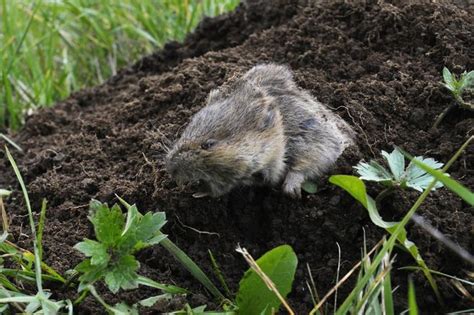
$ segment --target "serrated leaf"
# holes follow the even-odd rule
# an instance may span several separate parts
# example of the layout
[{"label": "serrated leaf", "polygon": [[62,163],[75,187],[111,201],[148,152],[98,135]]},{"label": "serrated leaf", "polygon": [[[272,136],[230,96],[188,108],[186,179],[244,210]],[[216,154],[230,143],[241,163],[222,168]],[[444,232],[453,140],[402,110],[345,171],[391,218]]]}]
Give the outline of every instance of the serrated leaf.
[{"label": "serrated leaf", "polygon": [[382,151],[382,155],[387,161],[391,172],[393,176],[396,181],[400,181],[402,178],[404,174],[405,166],[405,158],[401,152],[396,148],[390,153],[390,154],[385,151]]},{"label": "serrated leaf", "polygon": [[85,239],[84,241],[77,244],[73,247],[83,253],[87,257],[91,257],[91,265],[99,265],[106,264],[110,261],[110,256],[107,251],[108,248],[103,244],[89,239]]},{"label": "serrated leaf", "polygon": [[91,264],[90,259],[86,259],[75,267],[75,271],[82,273],[82,274],[79,278],[81,282],[82,287],[86,286],[102,278],[107,266],[105,265],[100,266],[94,265]]},{"label": "serrated leaf", "polygon": [[122,233],[122,237],[118,246],[121,252],[128,253],[139,250],[145,247],[157,244],[167,237],[160,232],[160,230],[166,222],[166,217],[164,212],[153,213],[149,212],[142,216],[138,211],[135,206],[130,206],[129,209],[128,216],[133,217],[133,219],[127,219],[126,229],[126,233]]},{"label": "serrated leaf", "polygon": [[[412,188],[421,192],[428,187],[434,178],[429,174],[425,171],[419,167],[418,167],[412,160],[407,168],[405,177],[407,186]],[[415,158],[428,166],[434,169],[440,169],[444,164],[436,161],[432,158],[424,158],[421,156],[415,157]],[[434,186],[432,190],[436,190],[444,185],[440,182],[437,182],[435,186]]]},{"label": "serrated leaf", "polygon": [[[266,314],[270,314],[271,308],[278,310],[281,303],[275,294],[269,290],[261,278],[252,269],[248,269],[239,284],[239,289],[236,299],[240,314],[261,314],[262,311],[267,310]],[[296,255],[290,246],[286,245],[282,245],[271,250],[257,260],[257,264],[267,276],[271,279],[282,296],[285,297],[291,290],[297,265],[297,259]]]},{"label": "serrated leaf", "polygon": [[465,84],[466,88],[471,88],[471,86],[474,86],[474,71],[471,71],[464,76],[465,78],[466,83]]},{"label": "serrated leaf", "polygon": [[360,179],[371,181],[382,182],[387,182],[393,180],[393,176],[382,166],[378,163],[373,160],[368,163],[363,162],[359,162],[354,168],[359,175]]},{"label": "serrated leaf", "polygon": [[449,189],[454,192],[470,205],[474,205],[474,194],[470,190],[448,176],[442,172],[434,169],[417,160],[411,160],[418,165],[417,166],[421,168],[430,174],[445,185]]},{"label": "serrated leaf", "polygon": [[108,205],[104,203],[104,204],[94,200],[90,204],[90,208],[91,214],[89,218],[94,225],[95,235],[98,240],[108,246],[114,245],[120,238],[125,223],[125,219],[119,206],[115,205],[109,209]]},{"label": "serrated leaf", "polygon": [[157,234],[161,234],[160,230],[166,223],[166,216],[164,212],[159,212],[155,213],[147,212],[138,222],[136,228],[136,234],[137,240],[147,244],[149,240],[153,239]]},{"label": "serrated leaf", "polygon": [[311,194],[315,194],[317,191],[317,187],[316,183],[310,181],[306,181],[301,185],[301,189],[305,191],[306,193]]},{"label": "serrated leaf", "polygon": [[466,89],[470,89],[473,84],[474,86],[474,71],[470,71],[469,73],[464,72],[461,76],[460,80],[459,81],[459,91],[461,92]]},{"label": "serrated leaf", "polygon": [[449,90],[454,91],[456,90],[455,79],[452,74],[447,67],[444,67],[443,70],[443,77],[445,84],[445,85]]},{"label": "serrated leaf", "polygon": [[146,244],[149,246],[158,244],[162,241],[168,237],[168,235],[164,234],[160,234],[148,240]]},{"label": "serrated leaf", "polygon": [[[348,192],[366,208],[373,223],[378,226],[384,228],[391,234],[397,229],[399,222],[388,222],[383,220],[379,213],[374,200],[367,194],[364,182],[355,176],[345,175],[332,175],[329,180],[332,183],[342,188]],[[419,253],[417,246],[407,238],[407,233],[405,228],[402,228],[401,232],[398,234],[397,239],[412,256],[423,270],[424,273],[434,290],[437,291],[437,286],[428,267]]]},{"label": "serrated leaf", "polygon": [[136,206],[137,205],[133,205],[129,207],[128,207],[127,211],[126,222],[125,226],[123,230],[122,235],[123,236],[128,232],[133,225],[134,227],[136,223],[142,216],[139,212]]},{"label": "serrated leaf", "polygon": [[116,294],[120,288],[125,289],[131,289],[139,287],[137,281],[138,276],[136,272],[139,268],[139,264],[133,255],[127,255],[122,257],[116,262],[112,268],[108,270],[105,276],[105,281],[110,291]]}]

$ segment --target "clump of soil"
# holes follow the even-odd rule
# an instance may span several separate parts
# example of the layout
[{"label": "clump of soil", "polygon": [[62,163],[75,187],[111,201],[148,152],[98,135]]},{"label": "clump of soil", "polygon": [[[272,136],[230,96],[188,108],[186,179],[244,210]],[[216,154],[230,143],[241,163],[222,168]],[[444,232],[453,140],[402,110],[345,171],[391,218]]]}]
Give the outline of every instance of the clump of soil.
[{"label": "clump of soil", "polygon": [[[279,244],[291,244],[299,257],[299,267],[290,303],[300,315],[311,309],[310,295],[305,286],[306,264],[310,266],[319,292],[324,293],[334,285],[338,261],[337,243],[341,249],[341,274],[345,273],[359,260],[365,231],[368,247],[375,245],[384,232],[372,225],[364,209],[347,194],[322,179],[319,192],[296,201],[285,198],[277,188],[240,188],[219,199],[193,199],[190,191],[180,191],[165,172],[163,162],[166,147],[176,139],[193,114],[201,108],[209,91],[237,73],[241,73],[258,63],[272,62],[288,64],[294,71],[297,82],[349,122],[357,133],[357,147],[344,153],[333,172],[348,174],[359,160],[377,157],[381,149],[391,150],[392,145],[399,145],[413,154],[424,155],[446,162],[473,131],[474,115],[461,109],[453,110],[436,131],[430,128],[436,116],[454,100],[439,83],[441,70],[445,65],[456,73],[474,68],[474,16],[468,7],[429,3],[407,5],[404,1],[324,4],[280,0],[276,1],[248,1],[234,12],[221,17],[205,20],[183,44],[173,43],[118,74],[102,85],[76,93],[53,108],[42,110],[29,118],[24,129],[13,137],[26,150],[24,155],[16,154],[35,209],[39,209],[42,198],[48,199],[47,223],[44,233],[44,256],[47,263],[62,272],[74,267],[83,257],[71,247],[85,237],[94,237],[88,218],[87,204],[92,198],[111,203],[117,202],[114,193],[137,205],[141,211],[165,211],[169,221],[164,231],[199,264],[212,274],[207,249],[215,255],[232,289],[236,289],[240,278],[247,267],[234,249],[239,242],[256,257]],[[434,191],[418,213],[457,243],[469,250],[473,250],[472,223],[474,210],[446,189]],[[189,303],[213,305],[212,298],[161,248],[157,246],[140,252],[141,273],[159,281],[187,287],[196,293],[187,298]],[[417,244],[428,265],[433,269],[464,278],[470,266],[418,228],[409,225],[409,238]],[[26,213],[14,176],[6,160],[2,155],[0,186],[17,191],[7,204],[16,243],[31,249]],[[436,304],[431,290],[422,277],[417,276],[417,303],[427,312],[452,311],[466,307],[470,302],[456,290],[446,278],[437,278],[446,303],[444,310]],[[471,145],[450,170],[451,176],[473,189],[474,149]],[[408,192],[393,196],[384,203],[384,215],[387,220],[399,220],[418,195]],[[100,288],[105,300],[114,303],[121,299],[132,303],[157,292],[143,288],[115,296]],[[77,308],[80,313],[100,313],[101,309],[91,297]],[[185,300],[174,300],[155,307],[150,313],[178,309]],[[396,266],[415,265],[408,255],[399,251]],[[74,298],[77,292],[52,289],[55,298]],[[395,284],[405,288],[407,273],[395,270]],[[405,308],[405,291],[401,288],[397,293],[397,308]],[[341,298],[351,289],[349,282],[338,292]],[[374,195],[381,189],[374,185],[369,192]]]}]

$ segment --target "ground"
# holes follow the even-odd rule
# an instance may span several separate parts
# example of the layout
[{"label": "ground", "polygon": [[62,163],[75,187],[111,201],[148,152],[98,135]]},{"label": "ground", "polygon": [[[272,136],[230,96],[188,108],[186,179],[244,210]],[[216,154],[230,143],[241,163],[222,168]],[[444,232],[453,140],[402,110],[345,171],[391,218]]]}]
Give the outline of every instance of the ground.
[{"label": "ground", "polygon": [[[180,191],[164,170],[165,148],[175,140],[192,115],[201,108],[209,91],[233,75],[244,72],[255,64],[268,62],[285,63],[293,69],[297,83],[344,118],[356,132],[356,147],[346,150],[331,174],[351,174],[358,160],[378,157],[380,151],[398,145],[414,155],[427,155],[445,163],[473,132],[474,114],[460,109],[453,111],[437,129],[430,128],[436,116],[454,100],[440,84],[442,67],[446,66],[457,73],[474,68],[474,14],[468,7],[437,4],[411,5],[371,1],[365,4],[323,4],[278,0],[269,5],[264,1],[249,1],[228,15],[203,21],[196,31],[182,44],[170,43],[162,50],[125,69],[102,85],[76,93],[53,108],[41,110],[28,118],[23,130],[12,136],[25,151],[24,155],[15,152],[35,209],[39,209],[42,198],[49,200],[44,237],[44,256],[47,263],[62,272],[74,267],[83,257],[71,247],[86,237],[93,237],[87,206],[91,198],[110,203],[117,202],[114,193],[137,205],[141,211],[165,211],[168,219],[164,232],[206,270],[211,270],[207,249],[215,255],[232,289],[236,289],[238,281],[247,267],[235,248],[239,243],[257,257],[277,245],[290,244],[298,255],[299,265],[290,303],[300,315],[311,309],[311,300],[305,284],[307,278],[306,265],[310,266],[318,290],[322,295],[334,285],[338,260],[337,243],[341,249],[341,274],[345,273],[359,260],[365,231],[368,247],[374,245],[383,235],[383,231],[372,224],[363,208],[342,190],[321,179],[318,193],[296,201],[284,197],[278,188],[241,188],[219,199],[193,199],[191,190]],[[457,243],[472,252],[473,246],[473,209],[445,188],[432,193],[418,213]],[[205,304],[217,307],[197,282],[160,247],[156,246],[139,253],[141,273],[159,281],[186,287],[195,292],[188,301],[194,305]],[[422,255],[432,269],[465,278],[470,266],[417,227],[408,225],[409,238],[419,246]],[[17,183],[6,159],[0,155],[0,187],[15,190],[7,205],[16,244],[31,249],[26,213]],[[431,290],[421,275],[416,275],[418,304],[427,312],[443,312],[467,308],[471,302],[455,290],[446,278],[437,278],[446,303],[443,309],[436,304]],[[418,193],[402,192],[388,198],[383,205],[384,219],[399,220],[417,197]],[[449,170],[452,177],[473,190],[474,150],[472,145]],[[135,290],[115,296],[100,288],[106,299],[112,303],[122,299],[131,302],[157,293],[150,289]],[[401,311],[405,305],[407,272],[395,271],[397,307]],[[97,302],[88,298],[78,309],[83,314],[101,312]],[[150,313],[178,309],[184,301],[174,300],[168,304],[157,305]],[[415,264],[409,256],[399,250],[396,257],[396,267]],[[77,292],[52,289],[55,298],[75,297]],[[369,185],[369,193],[375,196],[381,187]],[[351,289],[348,282],[339,293],[340,298]]]}]

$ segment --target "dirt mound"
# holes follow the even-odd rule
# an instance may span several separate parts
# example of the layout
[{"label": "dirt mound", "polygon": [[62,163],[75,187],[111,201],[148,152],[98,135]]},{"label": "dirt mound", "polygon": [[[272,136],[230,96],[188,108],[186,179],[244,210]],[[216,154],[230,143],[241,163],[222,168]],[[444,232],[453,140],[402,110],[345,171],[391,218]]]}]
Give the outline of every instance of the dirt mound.
[{"label": "dirt mound", "polygon": [[[206,270],[211,270],[207,250],[213,252],[232,288],[236,288],[246,266],[234,249],[238,242],[257,256],[279,244],[291,244],[298,255],[299,267],[290,303],[302,315],[312,305],[304,283],[307,263],[311,268],[319,292],[325,292],[334,284],[338,259],[337,241],[341,248],[342,258],[341,274],[347,272],[360,257],[364,229],[371,247],[384,233],[371,224],[364,209],[349,196],[323,179],[318,194],[304,196],[303,200],[296,202],[283,197],[277,188],[241,188],[220,199],[193,199],[190,191],[179,191],[164,170],[163,161],[166,146],[175,139],[193,114],[200,109],[209,91],[236,73],[242,73],[257,63],[272,62],[288,64],[294,71],[297,82],[349,122],[357,132],[358,149],[346,151],[333,173],[350,173],[358,160],[377,157],[381,149],[390,150],[394,143],[414,154],[427,155],[445,163],[473,130],[474,114],[461,110],[453,111],[437,130],[429,130],[436,117],[453,100],[439,84],[441,71],[444,64],[456,72],[474,68],[474,15],[464,9],[449,5],[433,4],[379,3],[373,0],[367,3],[309,4],[303,1],[246,1],[250,7],[242,5],[233,14],[205,20],[183,44],[171,43],[163,50],[122,71],[103,85],[76,93],[52,109],[43,110],[29,118],[24,128],[14,139],[25,149],[25,156],[16,155],[26,180],[34,208],[38,210],[42,198],[48,199],[47,223],[44,234],[44,255],[47,263],[62,272],[72,268],[81,260],[81,255],[71,247],[85,237],[92,237],[92,230],[87,218],[87,204],[92,197],[110,203],[116,202],[115,193],[138,205],[142,211],[156,210],[165,211],[169,220],[164,231]],[[472,224],[473,210],[446,189],[433,192],[418,212],[462,247],[473,250]],[[171,282],[203,293],[194,280],[162,248],[154,247],[140,252],[141,273],[163,282]],[[419,247],[430,268],[462,277],[469,266],[415,226],[409,226],[409,236]],[[20,196],[17,192],[8,204],[17,242],[24,247],[31,247],[25,213]],[[451,176],[473,189],[474,149],[472,145],[450,169]],[[398,220],[418,196],[408,192],[392,196],[385,204],[385,219]],[[469,303],[443,278],[438,278],[446,303],[446,310],[462,309]],[[417,286],[418,303],[424,309],[439,312],[431,291],[419,276]],[[0,187],[10,187],[18,192],[18,185],[6,160],[2,157]],[[142,289],[120,295],[121,299],[132,302],[153,292]],[[95,300],[89,299],[80,306],[80,313],[99,313]],[[195,305],[212,303],[208,295],[194,294],[190,301]],[[401,251],[397,256],[398,266],[415,263]],[[154,312],[176,309],[180,301],[155,307]],[[398,270],[394,285],[406,286],[406,274]],[[404,290],[398,290],[398,307],[403,310]],[[53,292],[58,297],[74,297],[76,292]],[[105,298],[112,303],[120,299],[103,290]],[[340,291],[340,297],[348,292],[349,284]],[[378,188],[374,187],[368,192],[375,194]]]}]

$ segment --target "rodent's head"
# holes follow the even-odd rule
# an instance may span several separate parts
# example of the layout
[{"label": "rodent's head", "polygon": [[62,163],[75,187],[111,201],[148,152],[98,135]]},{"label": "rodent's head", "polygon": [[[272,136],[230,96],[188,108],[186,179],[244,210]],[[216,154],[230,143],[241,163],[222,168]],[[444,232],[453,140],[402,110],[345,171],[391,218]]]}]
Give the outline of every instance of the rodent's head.
[{"label": "rodent's head", "polygon": [[226,193],[239,184],[250,184],[253,176],[276,158],[283,159],[284,151],[284,135],[281,116],[279,110],[272,105],[273,99],[258,88],[252,86],[246,82],[240,82],[227,88],[225,92],[216,90],[212,91],[208,98],[206,106],[196,113],[180,138],[168,154],[166,160],[166,166],[168,171],[178,184],[190,182],[202,184],[206,193],[213,197],[217,197]]}]

